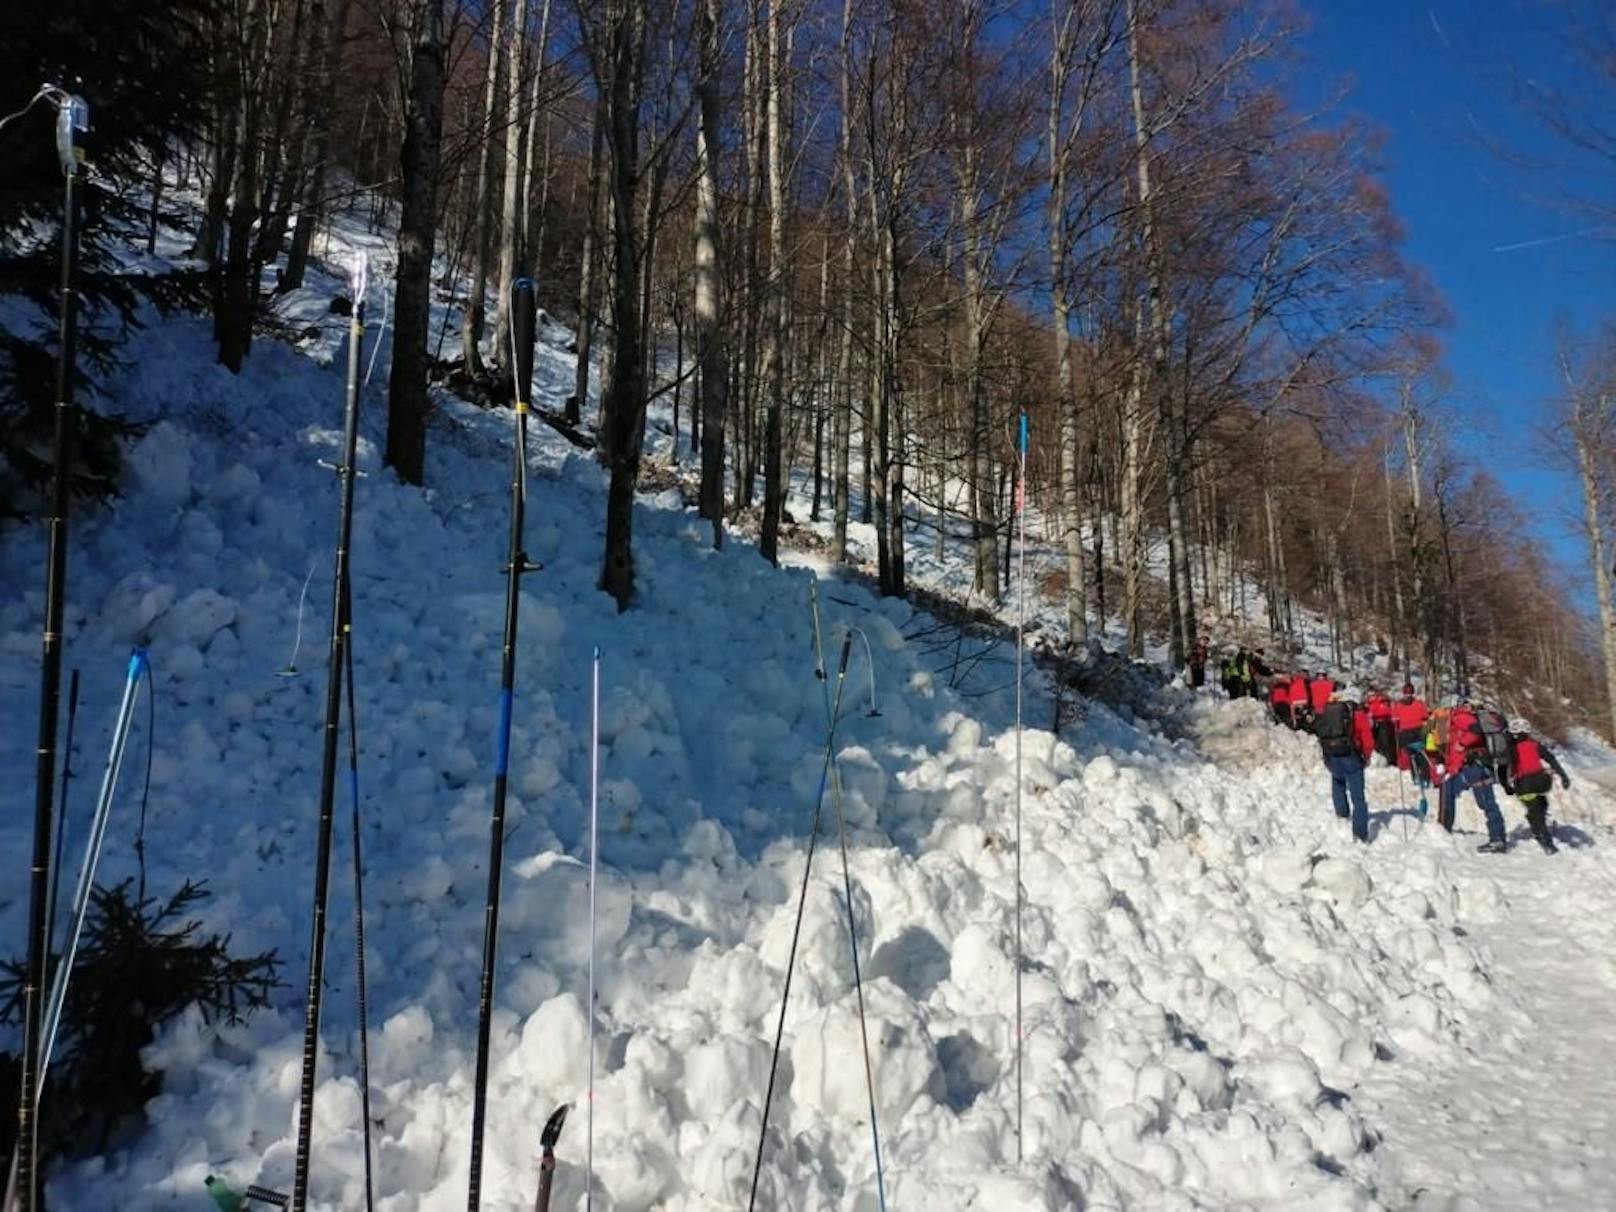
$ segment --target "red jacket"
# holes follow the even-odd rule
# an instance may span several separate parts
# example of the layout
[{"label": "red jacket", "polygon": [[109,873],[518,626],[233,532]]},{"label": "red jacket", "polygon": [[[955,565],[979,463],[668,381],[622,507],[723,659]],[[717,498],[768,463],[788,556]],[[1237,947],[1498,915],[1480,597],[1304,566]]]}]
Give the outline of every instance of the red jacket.
[{"label": "red jacket", "polygon": [[[1325,707],[1345,707],[1350,711],[1349,734],[1351,747],[1364,763],[1368,764],[1374,752],[1374,744],[1372,728],[1368,713],[1360,704],[1339,699]],[[1321,749],[1328,757],[1333,737],[1328,741],[1320,737]],[[1319,731],[1319,721],[1327,719],[1322,712],[1315,716],[1315,731]]]},{"label": "red jacket", "polygon": [[1282,679],[1276,679],[1269,687],[1268,700],[1272,706],[1283,703],[1288,704],[1291,700],[1291,685]]},{"label": "red jacket", "polygon": [[1326,677],[1312,680],[1308,688],[1312,708],[1315,715],[1323,711],[1335,689],[1333,681]]},{"label": "red jacket", "polygon": [[1390,701],[1385,695],[1377,693],[1368,698],[1366,706],[1372,721],[1377,723],[1381,720],[1392,718],[1392,705]]},{"label": "red jacket", "polygon": [[1371,721],[1369,712],[1361,708],[1353,712],[1353,738],[1355,746],[1366,765],[1374,752],[1374,741]]},{"label": "red jacket", "polygon": [[1305,705],[1309,703],[1308,680],[1303,674],[1296,674],[1291,678],[1289,686],[1289,698],[1292,706]]},{"label": "red jacket", "polygon": [[1448,726],[1448,742],[1444,760],[1447,775],[1451,776],[1463,766],[1468,753],[1486,745],[1480,732],[1477,718],[1474,711],[1468,708],[1458,708],[1450,716]]},{"label": "red jacket", "polygon": [[1429,715],[1426,705],[1418,697],[1411,700],[1399,699],[1391,704],[1390,711],[1399,732],[1422,728]]}]

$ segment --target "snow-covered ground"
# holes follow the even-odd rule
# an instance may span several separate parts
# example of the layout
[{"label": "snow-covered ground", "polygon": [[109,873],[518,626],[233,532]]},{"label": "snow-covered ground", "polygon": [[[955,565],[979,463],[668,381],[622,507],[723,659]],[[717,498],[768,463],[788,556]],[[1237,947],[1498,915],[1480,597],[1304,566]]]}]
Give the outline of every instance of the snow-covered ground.
[{"label": "snow-covered ground", "polygon": [[[531,1207],[538,1128],[554,1105],[585,1100],[589,654],[604,650],[595,1207],[684,1211],[745,1206],[825,735],[823,684],[816,679],[807,590],[819,578],[829,647],[860,627],[837,742],[890,1208],[1590,1208],[1616,1206],[1616,965],[1616,754],[1586,738],[1564,754],[1577,783],[1555,799],[1562,853],[1490,856],[1414,817],[1392,771],[1370,772],[1376,843],[1358,848],[1331,813],[1314,745],[1266,724],[1256,705],[1163,691],[1159,721],[1129,722],[1094,704],[1058,737],[1031,727],[1023,738],[1024,1158],[1016,1158],[1014,730],[1006,661],[961,694],[922,635],[930,620],[798,555],[775,571],[741,540],[716,553],[675,492],[642,500],[634,521],[641,601],[626,615],[596,589],[605,490],[601,469],[542,426],[532,430],[528,552],[546,568],[525,579],[484,1206]],[[165,1081],[142,1134],[106,1156],[69,1160],[50,1174],[53,1207],[200,1208],[204,1175],[290,1186],[335,515],[342,363],[324,275],[286,306],[331,330],[300,352],[262,340],[239,378],[215,367],[205,321],[152,322],[114,386],[120,410],[158,422],[133,448],[125,496],[74,523],[67,662],[84,670],[77,766],[93,769],[105,746],[129,644],[149,643],[159,696],[148,877],[154,892],[207,875],[207,923],[244,951],[278,947],[288,969],[274,1009],[240,1029],[176,1022],[148,1054]],[[355,631],[366,855],[373,1096],[380,1206],[395,1212],[463,1207],[502,608],[509,417],[444,397],[432,423],[425,492],[400,485],[379,463],[383,391],[368,388],[354,531]],[[759,1196],[765,1208],[870,1210],[878,1206],[838,847],[823,835],[815,862]],[[39,533],[13,528],[0,541],[0,861],[0,930],[23,938],[41,585]],[[336,877],[312,1186],[320,1207],[362,1206],[351,901]],[[585,1207],[584,1117],[576,1112],[560,1147],[556,1208]],[[553,343],[540,356],[536,399],[556,408],[571,389],[572,359]],[[103,883],[131,873],[132,800],[125,792],[102,870]],[[1049,688],[1032,680],[1027,720],[1049,721]]]}]

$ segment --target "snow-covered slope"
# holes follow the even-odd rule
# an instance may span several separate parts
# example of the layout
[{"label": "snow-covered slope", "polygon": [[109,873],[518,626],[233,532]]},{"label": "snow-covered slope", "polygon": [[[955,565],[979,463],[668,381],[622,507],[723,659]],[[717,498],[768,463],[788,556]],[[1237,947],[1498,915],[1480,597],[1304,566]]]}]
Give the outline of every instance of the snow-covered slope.
[{"label": "snow-covered slope", "polygon": [[[531,1206],[538,1127],[553,1105],[585,1099],[586,826],[589,659],[604,650],[596,1207],[687,1211],[744,1206],[826,730],[808,613],[809,578],[821,577],[829,644],[861,627],[838,738],[889,1207],[897,1208],[1597,1206],[1616,1188],[1610,942],[1616,906],[1613,755],[1584,744],[1571,756],[1578,785],[1557,800],[1563,853],[1488,856],[1401,811],[1393,772],[1370,773],[1377,844],[1358,849],[1331,815],[1314,747],[1265,723],[1255,706],[1163,693],[1168,725],[1131,725],[1095,705],[1058,738],[1032,728],[1024,738],[1025,1137],[1017,1162],[1014,1015],[1014,731],[1006,661],[968,697],[949,689],[920,615],[807,563],[776,572],[742,541],[717,554],[675,495],[642,501],[635,523],[642,600],[624,616],[595,588],[604,498],[601,470],[540,426],[533,431],[528,550],[546,569],[525,580],[485,1195],[489,1209]],[[165,1083],[139,1139],[51,1173],[54,1207],[198,1208],[205,1174],[290,1185],[335,506],[341,388],[331,340],[310,342],[320,361],[265,340],[239,378],[212,365],[206,324],[181,319],[136,336],[117,404],[158,424],[134,448],[125,498],[75,523],[67,659],[84,671],[78,768],[102,755],[129,644],[150,643],[158,696],[148,880],[156,892],[208,875],[208,922],[245,950],[277,946],[289,966],[276,1008],[242,1029],[180,1021],[149,1052]],[[463,1207],[500,634],[509,416],[444,399],[432,425],[426,492],[401,486],[379,463],[381,393],[368,392],[353,546],[379,1205],[395,1212]],[[876,1192],[837,846],[820,839],[759,1200],[766,1208],[875,1208]],[[0,542],[0,781],[0,930],[22,939],[38,645],[40,538],[13,529]],[[337,877],[312,1181],[321,1207],[361,1206],[350,900]],[[577,1115],[562,1142],[556,1208],[584,1207],[583,1122]],[[539,363],[537,399],[557,405],[571,387],[571,358],[547,346]],[[126,797],[104,865],[105,883],[133,870]],[[1028,720],[1048,721],[1047,689],[1032,683]],[[868,714],[868,658],[880,715]]]}]

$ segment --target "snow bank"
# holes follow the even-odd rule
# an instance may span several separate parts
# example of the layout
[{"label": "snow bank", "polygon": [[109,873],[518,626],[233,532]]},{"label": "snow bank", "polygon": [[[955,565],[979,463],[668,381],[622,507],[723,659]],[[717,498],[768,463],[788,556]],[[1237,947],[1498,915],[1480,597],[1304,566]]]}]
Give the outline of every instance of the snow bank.
[{"label": "snow bank", "polygon": [[[761,1191],[765,1207],[872,1209],[876,1198],[862,1046],[867,1034],[889,1202],[894,1208],[1405,1207],[1424,1183],[1382,1125],[1390,1091],[1456,1063],[1496,1017],[1516,1012],[1475,929],[1505,919],[1517,894],[1460,840],[1399,814],[1393,772],[1370,773],[1378,843],[1358,850],[1328,811],[1315,749],[1242,705],[1179,696],[1173,736],[1094,704],[1064,737],[1030,729],[1022,742],[1023,1156],[1017,1161],[1015,747],[1007,692],[959,696],[909,630],[909,609],[839,582],[823,595],[829,639],[861,626],[837,741],[851,907],[827,795],[769,1123]],[[642,503],[635,523],[642,603],[624,616],[596,589],[602,481],[599,469],[540,428],[533,434],[530,551],[547,567],[525,581],[484,1206],[530,1207],[538,1126],[558,1102],[579,1106],[562,1141],[555,1208],[582,1208],[588,1046],[586,828],[589,653],[603,648],[602,819],[595,1111],[596,1207],[684,1212],[745,1204],[826,732],[806,602],[810,571],[774,571],[742,542],[718,554],[672,502]],[[102,753],[128,644],[149,643],[159,698],[148,881],[157,890],[206,873],[216,894],[207,921],[246,948],[279,947],[290,977],[274,1008],[245,1028],[177,1021],[148,1053],[165,1084],[139,1136],[51,1174],[58,1206],[154,1208],[198,1201],[205,1173],[286,1186],[291,1170],[336,484],[328,469],[341,393],[331,368],[264,341],[239,379],[211,366],[205,324],[175,320],[135,337],[119,403],[132,416],[164,418],[134,447],[128,495],[74,530],[68,661],[84,670],[79,769]],[[429,445],[428,492],[405,488],[378,464],[380,392],[370,390],[355,525],[355,637],[368,875],[373,1106],[380,1205],[394,1212],[463,1205],[499,643],[507,416],[442,399]],[[361,1169],[349,892],[336,880],[312,1188],[319,1207],[357,1207]],[[31,736],[0,734],[5,925],[20,938]],[[37,592],[0,604],[0,714],[31,719]],[[1563,869],[1607,874],[1612,817],[1583,749],[1573,750],[1578,785],[1556,805],[1589,842]],[[0,548],[7,583],[34,585],[39,537],[14,530]],[[536,396],[554,406],[572,389],[569,361],[542,359]],[[132,870],[127,811],[116,821],[104,878]],[[849,945],[849,912],[863,963],[867,1033],[860,1033]],[[866,714],[867,661],[873,657],[881,715]]]}]

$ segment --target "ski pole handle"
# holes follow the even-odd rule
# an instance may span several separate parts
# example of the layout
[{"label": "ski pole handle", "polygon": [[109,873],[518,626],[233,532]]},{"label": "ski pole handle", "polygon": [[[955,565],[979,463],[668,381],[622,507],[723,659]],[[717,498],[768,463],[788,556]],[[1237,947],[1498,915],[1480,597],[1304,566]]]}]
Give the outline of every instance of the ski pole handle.
[{"label": "ski pole handle", "polygon": [[838,675],[839,679],[845,676],[848,667],[853,638],[853,634],[851,630],[845,633],[839,661]]},{"label": "ski pole handle", "polygon": [[523,277],[513,282],[511,302],[511,332],[512,336],[514,388],[518,411],[525,411],[530,399],[535,346],[536,303],[534,282],[531,278]]},{"label": "ski pole handle", "polygon": [[87,102],[81,97],[63,92],[56,98],[58,110],[56,129],[56,144],[60,163],[64,174],[70,177],[77,175],[81,168],[78,143],[78,136],[88,132],[89,124],[89,108]]},{"label": "ski pole handle", "polygon": [[349,284],[352,303],[352,314],[356,322],[368,288],[368,257],[362,250],[355,253],[349,268]]},{"label": "ski pole handle", "polygon": [[1024,456],[1028,453],[1030,441],[1029,419],[1027,413],[1023,411],[1019,416],[1018,439],[1018,450]]}]

